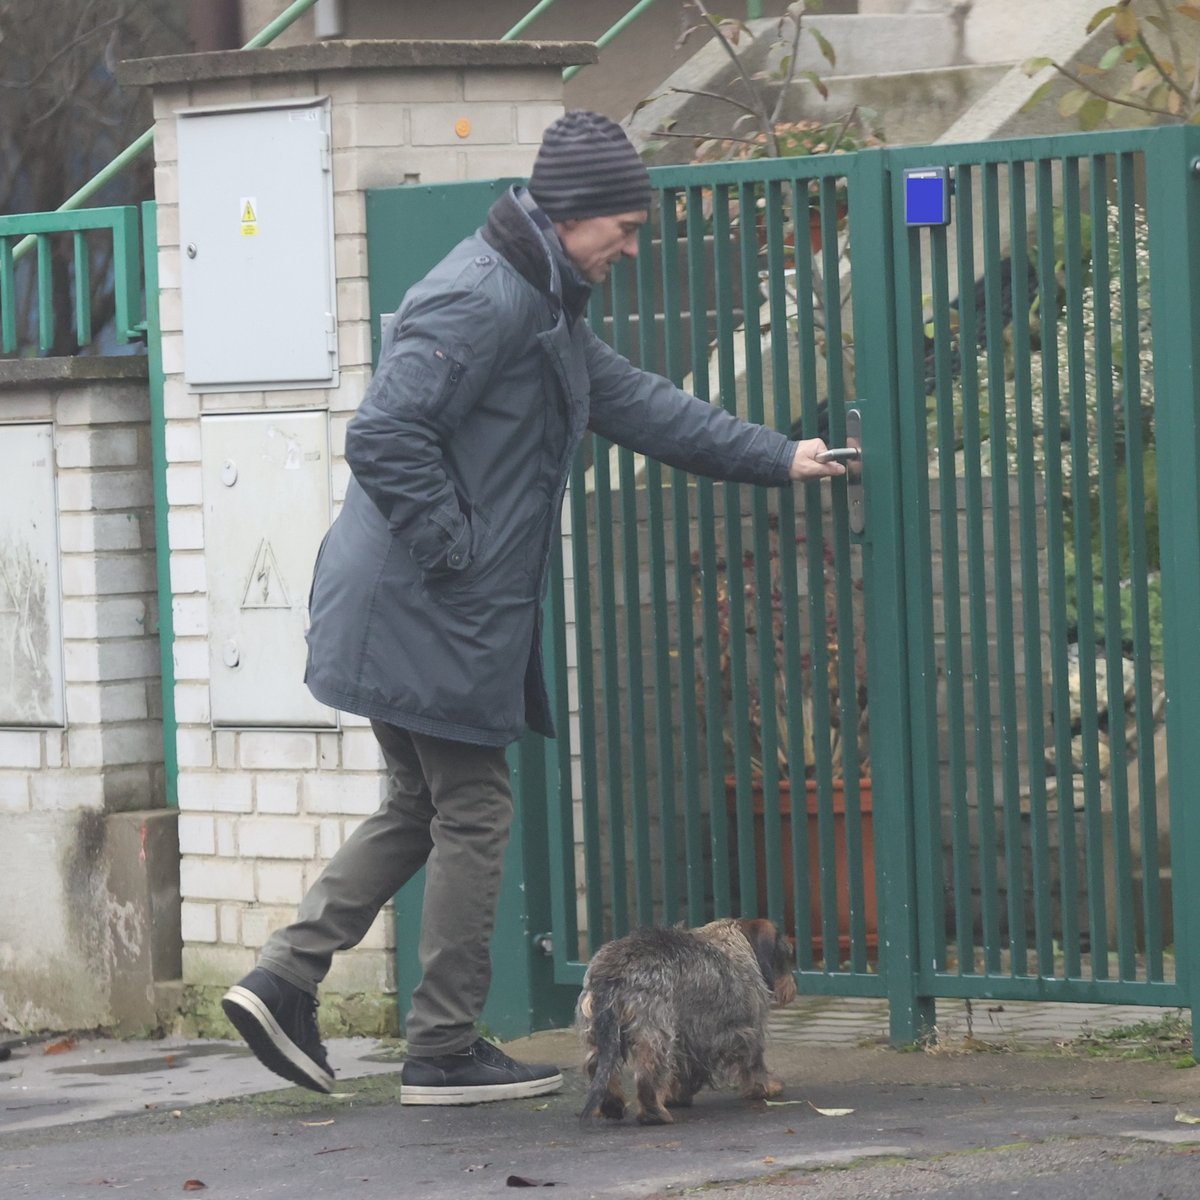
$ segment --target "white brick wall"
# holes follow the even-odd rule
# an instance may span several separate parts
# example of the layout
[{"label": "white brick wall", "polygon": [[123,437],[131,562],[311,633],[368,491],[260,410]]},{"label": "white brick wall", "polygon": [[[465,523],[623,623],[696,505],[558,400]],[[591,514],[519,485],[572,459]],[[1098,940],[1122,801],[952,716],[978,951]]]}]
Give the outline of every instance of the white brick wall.
[{"label": "white brick wall", "polygon": [[135,379],[88,379],[85,373],[69,380],[4,384],[0,389],[0,437],[4,422],[36,414],[53,424],[62,595],[63,683],[67,729],[0,731],[0,810],[37,813],[118,806],[125,808],[161,806],[162,748],[159,645],[157,635],[157,585],[154,560],[153,494],[147,385]]},{"label": "white brick wall", "polygon": [[[292,919],[304,891],[361,820],[380,806],[384,793],[379,750],[366,720],[345,714],[338,732],[212,729],[209,699],[209,621],[200,463],[200,420],[209,413],[317,407],[330,413],[331,489],[335,510],[344,497],[349,475],[344,459],[345,428],[369,383],[371,325],[363,189],[372,186],[528,173],[543,128],[562,112],[558,69],[447,70],[337,72],[159,87],[154,98],[160,280],[165,362],[170,560],[174,622],[186,982],[222,984],[244,971],[272,930]],[[176,110],[267,97],[331,96],[336,230],[335,244],[340,380],[336,389],[191,394],[182,379]],[[379,990],[393,986],[391,913],[383,913],[358,950],[339,957],[328,983],[331,988]],[[0,805],[23,803],[19,789],[6,793],[0,783]],[[88,445],[72,453],[118,453],[118,446]],[[135,617],[124,611],[110,615],[114,622]]]}]

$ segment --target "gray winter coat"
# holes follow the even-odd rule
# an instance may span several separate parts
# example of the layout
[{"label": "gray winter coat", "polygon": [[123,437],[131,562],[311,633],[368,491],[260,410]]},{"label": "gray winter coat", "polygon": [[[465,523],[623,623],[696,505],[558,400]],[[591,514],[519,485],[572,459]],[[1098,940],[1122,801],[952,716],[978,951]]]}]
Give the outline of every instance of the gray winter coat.
[{"label": "gray winter coat", "polygon": [[462,242],[408,294],[386,333],[379,366],[346,435],[346,458],[353,474],[344,505],[319,550],[311,596],[307,684],[320,702],[420,733],[482,745],[506,746],[528,727],[552,737],[553,725],[541,664],[541,614],[551,552],[572,458],[587,429],[667,464],[712,477],[762,484],[785,484],[795,444],[776,431],[751,425],[674,387],[667,379],[636,369],[565,311],[557,258],[532,218],[511,192],[494,204],[487,227]]}]

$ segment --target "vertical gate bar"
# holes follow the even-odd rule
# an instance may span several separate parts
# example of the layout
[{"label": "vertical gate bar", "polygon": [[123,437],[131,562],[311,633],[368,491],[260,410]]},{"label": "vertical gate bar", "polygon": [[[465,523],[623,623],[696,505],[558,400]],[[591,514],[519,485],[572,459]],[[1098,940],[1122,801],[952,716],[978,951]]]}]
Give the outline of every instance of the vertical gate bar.
[{"label": "vertical gate bar", "polygon": [[[634,901],[637,924],[646,925],[654,922],[654,885],[651,855],[646,743],[647,736],[640,584],[640,559],[638,525],[637,484],[632,451],[621,447],[617,452],[621,520],[622,596],[625,615],[623,657],[625,664],[624,705],[628,719],[625,728],[628,744],[629,839],[633,852]],[[626,357],[630,355],[629,264],[623,261],[614,268],[612,294],[613,348]],[[622,773],[622,795],[627,787]]]},{"label": "vertical gate bar", "polygon": [[[1049,614],[1052,710],[1055,733],[1055,795],[1059,833],[1059,884],[1064,976],[1071,979],[1079,976],[1079,928],[1075,889],[1075,834],[1066,607],[1065,540],[1053,535],[1065,528],[1062,441],[1063,416],[1060,388],[1061,366],[1058,345],[1059,313],[1057,265],[1064,255],[1055,221],[1054,161],[1047,158],[1037,160],[1036,186],[1038,266],[1042,368],[1047,544],[1047,599]],[[1061,167],[1065,215],[1065,163]]]},{"label": "vertical gate bar", "polygon": [[878,472],[880,482],[864,489],[867,544],[864,565],[870,683],[873,793],[880,904],[879,966],[889,999],[889,1039],[895,1044],[915,1042],[935,1027],[934,998],[920,991],[922,960],[936,967],[945,959],[944,930],[936,928],[927,898],[941,887],[932,840],[940,837],[934,672],[924,373],[924,347],[918,234],[893,221],[893,203],[903,205],[903,178],[899,169],[892,175],[887,151],[858,153],[850,218],[856,258],[881,276],[881,285],[854,288],[855,328],[883,334],[876,353],[862,356],[856,377],[863,411],[863,479]]},{"label": "vertical gate bar", "polygon": [[[677,843],[676,839],[677,799],[670,657],[671,645],[666,571],[666,527],[663,468],[655,459],[645,460],[651,619],[651,638],[655,708],[656,763],[658,783],[659,842],[661,853],[661,899],[663,924],[675,924],[678,920]],[[653,229],[649,221],[639,232],[638,278],[639,350],[643,370],[660,370],[656,344],[656,313],[667,309],[656,301],[653,265]],[[668,210],[660,192],[658,231],[661,244],[672,209]],[[665,277],[661,277],[664,297],[667,289]]]},{"label": "vertical gate bar", "polygon": [[[780,545],[785,621],[785,639],[788,664],[788,746],[794,811],[804,816],[791,822],[791,847],[794,881],[809,881],[811,860],[809,812],[808,741],[816,732],[812,710],[805,711],[797,550],[800,538],[804,538],[808,591],[808,680],[813,681],[823,622],[815,619],[810,520],[813,489],[803,488],[806,511],[802,534],[796,535],[796,500],[785,506],[789,537]],[[802,242],[802,231],[807,227],[811,185],[807,179],[794,181],[791,188],[797,327],[798,384],[801,398],[801,428],[805,437],[817,436],[818,406],[813,263],[809,246]],[[801,971],[813,968],[811,887],[798,885],[793,888],[793,916],[795,921],[797,962]]]},{"label": "vertical gate bar", "polygon": [[595,493],[597,560],[595,568],[599,594],[601,664],[600,673],[603,688],[606,814],[608,820],[607,855],[612,887],[611,899],[614,933],[619,936],[629,930],[628,884],[623,766],[621,741],[620,650],[614,588],[616,563],[610,460],[611,442],[594,436],[593,474]]},{"label": "vertical gate bar", "polygon": [[[752,797],[753,839],[756,850],[761,836],[765,880],[754,880],[756,897],[760,883],[764,885],[771,919],[781,925],[783,884],[781,855],[780,778],[778,711],[779,680],[775,659],[776,628],[772,562],[777,561],[778,549],[771,544],[767,489],[755,488],[749,490],[752,519],[752,546],[758,655],[755,667],[759,690],[762,786],[760,827],[758,820],[759,797]],[[761,337],[758,221],[763,221],[762,235],[778,244],[781,231],[771,229],[764,196],[760,219],[758,201],[764,185],[745,181],[740,184],[738,196],[741,219],[740,262],[744,317],[743,338],[747,419],[760,425],[765,420]],[[747,911],[744,890],[742,912]]]},{"label": "vertical gate bar", "polygon": [[[1071,493],[1075,559],[1075,589],[1078,617],[1077,641],[1079,670],[1086,872],[1089,881],[1097,843],[1097,826],[1093,816],[1099,803],[1098,726],[1095,644],[1096,625],[1094,607],[1091,520],[1088,479],[1089,449],[1088,426],[1089,405],[1084,304],[1084,253],[1080,159],[1067,159],[1064,186],[1066,296],[1068,340],[1068,376],[1072,463]],[[1097,940],[1097,916],[1103,923],[1103,894],[1098,898],[1088,889],[1089,940],[1093,946]],[[1107,955],[1091,953],[1091,978],[1107,978]]]},{"label": "vertical gate bar", "polygon": [[[756,881],[751,792],[751,756],[747,723],[737,715],[749,711],[748,647],[746,637],[742,511],[743,488],[736,484],[722,484],[725,518],[726,602],[728,615],[728,654],[731,691],[730,704],[722,728],[731,728],[735,785],[734,821],[739,897],[743,907],[756,890]],[[731,247],[734,237],[730,209],[732,185],[720,184],[714,190],[713,210],[714,266],[714,299],[719,400],[727,410],[737,411],[737,390],[734,357],[734,319],[730,300],[735,294]],[[739,211],[739,238],[753,237],[754,208],[749,213]],[[743,296],[743,314],[749,299]]]},{"label": "vertical gate bar", "polygon": [[[686,922],[693,927],[703,923],[705,916],[707,874],[701,810],[699,733],[697,728],[695,602],[692,565],[690,495],[689,481],[684,473],[678,470],[670,472],[675,563],[675,596],[678,616],[679,710],[683,813],[684,864],[686,891]],[[679,251],[678,204],[686,204],[685,216],[690,225],[693,193],[663,192],[662,201],[661,258],[662,264],[664,332],[664,366],[667,374],[677,385],[683,382],[685,356],[682,329],[683,302],[680,285],[681,275]]]},{"label": "vertical gate bar", "polygon": [[[964,396],[964,429],[971,429],[971,448],[967,453],[967,516],[970,593],[971,652],[976,737],[977,816],[979,831],[980,901],[985,973],[993,974],[1001,972],[1001,956],[998,884],[998,856],[993,765],[992,658],[989,647],[987,560],[990,556],[994,570],[993,583],[998,592],[1004,565],[987,553],[982,482],[983,428],[977,395],[969,406]],[[1001,305],[999,231],[998,166],[988,162],[981,174],[985,342],[989,412],[996,402],[991,394],[996,356],[1004,353],[992,329]],[[996,447],[989,442],[989,449],[994,456]],[[964,450],[969,441],[964,431]]]},{"label": "vertical gate bar", "polygon": [[[1027,944],[1024,914],[1024,879],[1020,803],[1019,735],[1015,675],[1014,593],[1008,439],[1009,423],[1005,345],[1005,317],[1000,291],[1003,285],[1004,261],[988,259],[987,272],[998,293],[988,292],[988,387],[990,464],[992,489],[993,567],[996,646],[995,662],[999,696],[1003,834],[1010,975],[1027,973]],[[998,210],[994,230],[989,222],[985,244],[987,254],[1000,251],[1000,223]],[[1010,296],[1015,295],[1014,263],[1011,246],[1008,261]],[[1020,171],[1010,162],[1007,166],[1011,196],[1013,176]],[[999,200],[998,167],[995,200]],[[1016,321],[1015,305],[1009,321]]]},{"label": "vertical gate bar", "polygon": [[[703,477],[696,483],[705,692],[705,730],[713,907],[717,915],[731,912],[728,832],[725,809],[725,756],[722,733],[724,715],[718,681],[722,678],[716,632],[718,619],[714,484]],[[710,390],[708,359],[707,288],[705,237],[704,193],[707,189],[715,202],[717,186],[706,189],[697,186],[689,189],[687,219],[689,299],[694,394],[708,401]]]},{"label": "vertical gate bar", "polygon": [[586,473],[578,458],[571,474],[570,501],[577,655],[582,803],[588,944],[593,952],[605,940],[603,871],[600,820],[596,715],[595,646],[592,632],[591,563]]},{"label": "vertical gate bar", "polygon": [[[775,635],[774,594],[767,609],[772,631],[772,660],[768,666],[772,696],[784,696],[784,719],[774,733],[784,742],[780,756],[785,764],[792,816],[787,828],[808,823],[808,789],[804,785],[804,750],[790,738],[792,699],[803,694],[794,686],[798,661],[796,577],[796,502],[792,488],[783,488],[774,501],[775,549],[779,561],[780,631]],[[788,430],[792,424],[786,280],[784,182],[776,178],[764,186],[763,219],[767,228],[767,318],[770,330],[770,381],[772,388],[769,419],[777,430]],[[790,871],[785,870],[785,857],[792,854],[792,838],[782,839],[782,824],[772,827],[764,808],[763,838],[779,849],[767,859],[767,915],[784,929],[786,924],[784,880],[792,880],[792,896],[808,885],[808,865],[799,866],[792,857]],[[777,667],[774,661],[774,641],[778,636],[784,645],[784,657]],[[792,259],[799,257],[796,238],[800,222],[792,221]],[[760,642],[760,677],[765,666]],[[774,829],[774,843],[766,840]]]},{"label": "vertical gate bar", "polygon": [[[795,697],[802,695],[798,680],[799,658],[795,651],[799,643],[795,542],[795,494],[789,487],[778,494],[776,517],[776,549],[779,565],[779,615],[776,619],[774,589],[771,598],[772,641],[782,638],[782,660],[776,664],[772,655],[771,670],[782,676],[772,686],[785,697],[782,723],[777,732],[784,741],[783,759],[787,766],[791,819],[788,826],[805,825],[804,839],[807,846],[807,789],[805,785],[802,753],[798,760],[794,755],[797,745],[790,737]],[[772,400],[770,416],[775,429],[788,430],[793,422],[790,381],[789,328],[786,282],[784,181],[774,180],[766,184],[763,211],[767,234],[767,301],[771,343]],[[777,838],[780,854],[769,859],[767,876],[768,914],[784,928],[788,916],[775,890],[784,891],[782,875],[792,881],[793,905],[796,893],[808,887],[807,861],[801,867],[793,855],[793,838]],[[792,235],[793,272],[806,247],[797,243],[801,225],[793,206]],[[794,926],[798,941],[808,941],[806,927]],[[790,871],[783,871],[784,855],[790,860]],[[773,625],[778,618],[780,628],[777,636]],[[794,201],[797,188],[793,180],[792,195]]]},{"label": "vertical gate bar", "polygon": [[3,235],[0,239],[0,352],[7,354],[15,352],[17,345],[17,321],[16,304],[17,300],[11,238]]},{"label": "vertical gate bar", "polygon": [[[832,481],[829,491],[832,530],[826,536],[822,519],[823,560],[831,554],[835,593],[829,607],[824,586],[820,596],[826,623],[821,626],[824,636],[837,638],[839,697],[836,711],[842,732],[841,767],[848,877],[858,851],[861,881],[861,823],[858,787],[857,736],[853,753],[854,769],[849,769],[850,751],[846,749],[846,728],[857,729],[855,718],[847,716],[849,701],[845,690],[846,642],[850,649],[850,690],[853,694],[854,628],[848,590],[851,580],[844,480]],[[838,242],[838,180],[824,175],[819,181],[821,248],[821,294],[824,320],[829,440],[832,445],[845,444],[845,385],[841,309],[840,250]],[[819,786],[818,839],[820,846],[823,952],[827,966],[837,962],[839,886],[832,784],[839,765],[833,758],[833,748],[823,731],[832,728],[833,707],[824,683],[828,678],[828,662],[814,678],[814,697],[824,696],[827,717],[814,714],[819,782],[822,753],[829,761],[830,786]]]},{"label": "vertical gate bar", "polygon": [[1155,395],[1160,496],[1171,498],[1159,511],[1163,564],[1163,626],[1172,847],[1172,885],[1177,974],[1190,1004],[1193,1028],[1200,1027],[1200,963],[1194,932],[1200,909],[1200,825],[1194,799],[1200,789],[1200,739],[1195,735],[1194,716],[1200,709],[1200,640],[1195,635],[1195,600],[1200,591],[1200,366],[1194,332],[1200,322],[1200,278],[1194,266],[1200,259],[1200,141],[1193,127],[1169,127],[1154,131],[1146,155]]},{"label": "vertical gate bar", "polygon": [[37,271],[39,349],[48,352],[53,348],[55,337],[55,322],[53,290],[52,246],[50,236],[39,233],[36,237],[37,257],[36,267]]},{"label": "vertical gate bar", "polygon": [[[975,249],[976,167],[961,163],[955,171],[959,316],[960,414],[963,458],[961,486],[957,481],[952,503],[955,553],[954,570],[958,590],[954,593],[957,630],[953,642],[947,625],[947,656],[952,650],[960,659],[959,668],[964,709],[969,675],[962,661],[974,616],[972,601],[976,584],[977,557],[971,554],[972,527],[965,518],[969,512],[981,512],[982,483],[978,476],[980,447],[978,330],[981,316],[977,299]],[[961,741],[964,766],[961,797],[956,794],[952,801],[963,808],[963,842],[955,844],[955,923],[960,956],[959,973],[975,974],[975,923],[977,911],[983,929],[982,907],[973,901],[975,855],[971,838],[971,786],[967,760],[967,733],[972,724],[968,720],[960,731],[950,730],[950,738]],[[964,631],[961,569],[964,540],[968,547],[967,627]],[[972,719],[977,721],[975,673],[970,672]],[[978,777],[978,731],[970,744],[976,756],[975,773]],[[943,579],[950,565],[943,549]],[[951,594],[948,581],[943,586],[943,600]],[[976,784],[976,808],[980,802]]]},{"label": "vertical gate bar", "polygon": [[1126,433],[1126,500],[1131,588],[1131,630],[1138,762],[1139,832],[1142,860],[1143,931],[1147,981],[1163,980],[1163,941],[1159,870],[1152,666],[1153,654],[1150,635],[1147,547],[1144,516],[1146,501],[1141,401],[1142,299],[1138,275],[1138,229],[1135,185],[1136,167],[1134,154],[1124,153],[1117,158],[1117,203],[1120,247],[1122,374],[1122,408]]},{"label": "vertical gate bar", "polygon": [[575,851],[573,814],[574,808],[572,769],[572,724],[568,672],[566,594],[561,539],[553,557],[549,597],[554,669],[554,705],[559,738],[557,754],[558,778],[548,782],[548,837],[551,850],[550,859],[552,929],[558,933],[551,946],[557,973],[569,959],[580,957],[576,894]]},{"label": "vertical gate bar", "polygon": [[1030,887],[1033,903],[1033,928],[1037,975],[1053,975],[1053,933],[1046,781],[1045,777],[1046,745],[1044,721],[1041,597],[1038,544],[1040,506],[1037,495],[1037,467],[1034,452],[1037,441],[1033,413],[1030,271],[1027,172],[1029,163],[1014,164],[1010,176],[1010,254],[1011,268],[1013,372],[1022,610],[1022,652],[1025,678],[1026,752],[1029,769]]},{"label": "vertical gate bar", "polygon": [[[1132,880],[1125,728],[1123,643],[1118,520],[1118,454],[1116,438],[1110,247],[1112,243],[1108,189],[1114,174],[1107,155],[1093,155],[1090,162],[1093,277],[1097,440],[1103,612],[1103,631],[1106,663],[1109,758],[1110,818],[1114,859],[1115,917],[1114,937],[1118,956],[1118,978],[1136,979],[1132,902]],[[1093,955],[1098,954],[1096,943],[1100,940],[1106,960],[1110,943],[1107,927],[1108,902],[1103,815],[1099,802],[1088,818],[1095,828],[1096,862],[1089,861],[1089,887],[1104,911],[1104,937],[1093,936]]]},{"label": "vertical gate bar", "polygon": [[[73,238],[75,300],[75,330],[77,345],[81,348],[87,347],[92,342],[90,276],[88,248],[85,232],[81,231],[74,231]],[[116,286],[120,288],[120,280],[115,280]]]},{"label": "vertical gate bar", "polygon": [[112,226],[113,240],[113,266],[116,337],[119,342],[128,342],[139,311],[141,270],[142,261],[138,233],[137,211],[134,206],[125,206],[117,210]]},{"label": "vertical gate bar", "polygon": [[[938,437],[938,487],[940,510],[940,569],[943,617],[946,743],[948,770],[955,936],[959,975],[974,972],[971,831],[966,746],[968,724],[965,708],[966,681],[963,660],[961,552],[959,533],[959,488],[956,456],[957,436],[948,271],[948,249],[944,230],[930,230],[935,362],[934,371]],[[956,222],[956,257],[958,288],[958,331],[960,389],[977,386],[972,334],[976,324],[974,288],[974,183],[972,167],[962,164],[955,170]]]}]

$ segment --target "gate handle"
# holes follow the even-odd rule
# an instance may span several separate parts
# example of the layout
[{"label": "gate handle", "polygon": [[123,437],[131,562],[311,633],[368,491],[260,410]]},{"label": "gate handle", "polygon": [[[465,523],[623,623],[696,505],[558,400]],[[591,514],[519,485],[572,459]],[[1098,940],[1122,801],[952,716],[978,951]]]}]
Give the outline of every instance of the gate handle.
[{"label": "gate handle", "polygon": [[862,418],[860,408],[855,404],[846,408],[845,434],[848,445],[841,447],[833,447],[815,455],[818,462],[843,462],[847,464],[846,478],[849,526],[852,533],[861,536],[865,527],[865,509],[863,489],[862,448]]},{"label": "gate handle", "polygon": [[834,462],[861,461],[861,449],[857,447],[840,447],[828,449],[816,455],[816,461],[823,463]]}]

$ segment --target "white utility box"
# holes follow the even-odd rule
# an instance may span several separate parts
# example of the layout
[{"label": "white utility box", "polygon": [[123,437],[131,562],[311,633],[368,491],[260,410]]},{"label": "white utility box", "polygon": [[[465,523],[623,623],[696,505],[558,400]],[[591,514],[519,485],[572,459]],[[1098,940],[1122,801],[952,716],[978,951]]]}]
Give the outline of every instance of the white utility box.
[{"label": "white utility box", "polygon": [[0,425],[0,478],[4,479],[5,499],[0,508],[0,727],[55,727],[64,725],[64,700],[60,565],[55,478],[53,428],[51,424]]},{"label": "white utility box", "polygon": [[197,391],[227,391],[334,386],[337,380],[337,339],[333,201],[329,103],[327,98],[231,108],[186,110],[177,114],[181,282],[185,381]]},{"label": "white utility box", "polygon": [[204,416],[201,421],[205,551],[208,585],[212,723],[216,726],[334,728],[337,713],[314,700],[303,682],[310,584],[317,551],[330,522],[330,487],[327,413],[320,411]]}]

